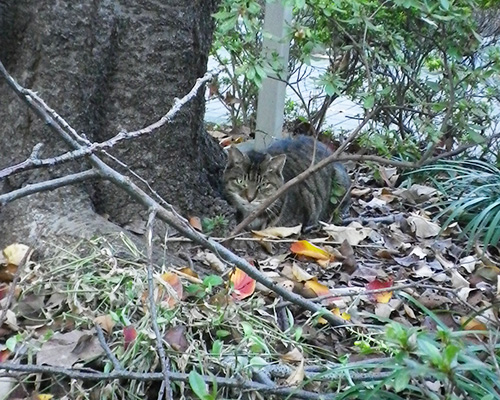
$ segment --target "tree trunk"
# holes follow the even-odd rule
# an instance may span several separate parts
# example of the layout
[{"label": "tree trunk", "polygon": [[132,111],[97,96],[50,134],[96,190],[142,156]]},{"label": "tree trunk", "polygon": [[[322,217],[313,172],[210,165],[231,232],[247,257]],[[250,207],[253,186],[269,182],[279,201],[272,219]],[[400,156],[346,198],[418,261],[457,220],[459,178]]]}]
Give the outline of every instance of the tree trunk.
[{"label": "tree trunk", "polygon": [[[9,72],[22,85],[35,91],[74,128],[92,141],[102,141],[115,135],[121,129],[132,131],[154,122],[167,112],[176,97],[182,97],[205,72],[213,25],[211,16],[218,0],[166,0],[161,2],[146,0],[106,0],[97,2],[0,0],[0,57]],[[228,211],[220,196],[220,174],[224,159],[222,152],[203,129],[204,99],[201,94],[182,109],[173,122],[149,136],[122,143],[109,152],[142,177],[183,215],[206,215]],[[107,182],[93,182],[29,196],[0,208],[0,248],[15,241],[27,243],[36,238],[73,235],[83,237],[120,230],[102,215],[120,226],[144,217],[148,211],[133,202],[118,188]],[[0,169],[27,159],[36,143],[43,143],[41,157],[46,159],[71,149],[24,105],[4,82],[0,81]],[[0,182],[0,194],[27,184],[81,170],[88,167],[80,160],[52,168],[36,170],[12,176]],[[105,162],[123,172],[127,171],[101,154]]]}]

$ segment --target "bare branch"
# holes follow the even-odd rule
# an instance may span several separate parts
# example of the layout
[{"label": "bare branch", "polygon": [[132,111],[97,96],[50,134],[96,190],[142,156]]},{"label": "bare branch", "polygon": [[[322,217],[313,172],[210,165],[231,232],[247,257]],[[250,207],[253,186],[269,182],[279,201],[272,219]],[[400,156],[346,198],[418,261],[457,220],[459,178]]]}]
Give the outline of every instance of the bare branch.
[{"label": "bare branch", "polygon": [[0,206],[21,198],[32,194],[56,189],[61,187],[83,182],[84,181],[101,177],[98,171],[94,169],[90,169],[85,171],[50,180],[45,181],[29,185],[2,195],[0,195]]},{"label": "bare branch", "polygon": [[100,325],[96,322],[95,327],[97,333],[98,339],[109,360],[112,362],[113,366],[116,371],[122,371],[124,370],[120,363],[109,347],[104,336],[103,330]]},{"label": "bare branch", "polygon": [[[76,150],[65,153],[49,159],[41,160],[33,153],[28,159],[23,162],[0,171],[0,179],[10,175],[32,169],[59,164],[64,162],[76,160],[107,148],[111,148],[123,140],[129,140],[141,136],[152,133],[166,124],[172,121],[175,116],[183,106],[193,99],[206,82],[212,80],[214,76],[220,72],[220,69],[210,73],[207,72],[204,76],[198,79],[195,84],[187,94],[180,99],[175,99],[174,104],[168,112],[159,120],[142,129],[131,132],[122,131],[113,137],[106,141],[98,143],[92,143],[87,139],[79,134],[60,116],[43,101],[34,91],[21,87],[8,73],[0,61],[0,75],[4,77],[9,84],[20,98],[31,106],[37,104],[42,107],[38,107],[46,111],[44,116],[37,113],[45,122],[48,126],[55,122],[59,128],[58,132],[68,144]],[[36,111],[37,107],[31,107]]]},{"label": "bare branch", "polygon": [[[110,381],[117,379],[125,379],[143,381],[159,381],[164,379],[163,373],[142,373],[123,371],[114,371],[110,373],[102,373],[91,370],[81,370],[47,366],[30,365],[10,363],[0,363],[0,368],[11,371],[18,371],[28,373],[44,373],[53,375],[58,374],[72,379]],[[337,396],[332,394],[326,394],[311,392],[290,387],[271,387],[267,385],[247,380],[201,375],[203,380],[208,384],[216,383],[220,386],[231,387],[236,389],[257,391],[262,394],[277,395],[277,396],[298,398],[308,400],[317,400],[322,399],[331,400],[335,400]],[[189,382],[189,375],[184,373],[170,372],[168,377],[172,380],[185,382]]]}]

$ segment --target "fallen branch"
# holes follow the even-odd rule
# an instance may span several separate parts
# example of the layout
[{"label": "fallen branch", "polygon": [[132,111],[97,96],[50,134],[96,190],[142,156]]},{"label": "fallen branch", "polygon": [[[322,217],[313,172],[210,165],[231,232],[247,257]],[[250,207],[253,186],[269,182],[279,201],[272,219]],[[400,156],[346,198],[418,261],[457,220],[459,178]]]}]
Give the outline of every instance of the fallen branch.
[{"label": "fallen branch", "polygon": [[32,194],[56,189],[61,187],[83,182],[84,181],[101,177],[98,171],[94,169],[90,169],[85,171],[69,175],[63,177],[27,185],[19,189],[0,195],[0,206],[21,198]]},{"label": "fallen branch", "polygon": [[[0,369],[4,369],[10,371],[18,371],[28,373],[45,373],[55,375],[61,375],[73,379],[88,380],[111,381],[117,379],[125,379],[143,381],[160,381],[164,379],[163,373],[141,373],[125,371],[115,371],[108,373],[102,373],[91,370],[84,371],[59,367],[17,364],[13,363],[0,363]],[[337,396],[332,394],[315,393],[290,387],[271,387],[267,385],[246,380],[201,375],[204,381],[208,384],[212,384],[215,382],[220,386],[229,387],[242,390],[247,390],[257,391],[262,394],[277,395],[277,396],[298,398],[308,400],[317,400],[322,399],[335,400]],[[169,378],[174,381],[189,382],[189,374],[174,372],[169,372]]]}]

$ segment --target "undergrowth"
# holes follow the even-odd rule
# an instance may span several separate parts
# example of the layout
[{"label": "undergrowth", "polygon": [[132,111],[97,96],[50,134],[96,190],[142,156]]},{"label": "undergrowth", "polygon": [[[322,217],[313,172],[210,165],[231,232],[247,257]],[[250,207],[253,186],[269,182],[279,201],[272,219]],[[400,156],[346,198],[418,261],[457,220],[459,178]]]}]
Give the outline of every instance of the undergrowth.
[{"label": "undergrowth", "polygon": [[[296,388],[318,393],[318,398],[355,399],[499,399],[499,346],[495,332],[453,331],[446,327],[433,312],[420,305],[408,295],[401,294],[401,300],[419,309],[430,323],[420,327],[411,327],[372,316],[373,325],[350,325],[345,328],[334,330],[318,322],[318,316],[303,313],[292,307],[283,312],[276,301],[260,292],[243,301],[233,301],[228,294],[230,290],[220,277],[213,275],[193,283],[183,281],[187,294],[174,305],[158,301],[158,323],[164,343],[171,372],[189,373],[189,383],[172,382],[173,398],[240,399],[244,391],[225,387],[216,381],[217,377],[236,377],[243,382],[265,376],[284,386],[290,385],[290,377],[299,369],[304,377],[293,382]],[[147,298],[147,266],[141,254],[128,242],[129,253],[116,256],[106,241],[96,240],[83,257],[77,249],[66,251],[52,261],[32,265],[20,285],[22,291],[16,307],[20,329],[17,340],[16,362],[34,361],[41,347],[57,332],[67,332],[93,329],[96,317],[109,315],[114,323],[106,338],[112,352],[127,371],[154,372],[160,368]],[[68,398],[91,399],[133,399],[156,398],[159,383],[121,379],[108,382],[90,381],[64,385]],[[108,372],[115,367],[103,354],[97,358],[86,362],[86,368]],[[52,394],[64,380],[45,379],[43,389]],[[133,326],[138,336],[126,346],[123,330],[128,326]],[[211,376],[214,384],[207,387],[200,383],[200,375]],[[287,319],[286,330],[280,329],[278,314]],[[168,266],[157,267],[156,283]],[[175,327],[182,333],[172,340],[171,332]],[[473,338],[488,337],[486,346]],[[28,376],[22,383],[29,386],[33,379]],[[31,306],[28,313],[25,306],[28,301]]]}]

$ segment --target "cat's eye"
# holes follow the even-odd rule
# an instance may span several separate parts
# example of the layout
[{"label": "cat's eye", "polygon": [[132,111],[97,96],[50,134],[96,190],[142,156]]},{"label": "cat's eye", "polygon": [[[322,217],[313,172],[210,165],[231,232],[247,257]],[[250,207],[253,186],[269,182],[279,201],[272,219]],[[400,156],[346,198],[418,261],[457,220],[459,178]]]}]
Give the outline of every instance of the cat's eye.
[{"label": "cat's eye", "polygon": [[238,178],[234,180],[235,184],[238,186],[243,186],[244,184],[244,180],[242,178]]}]

